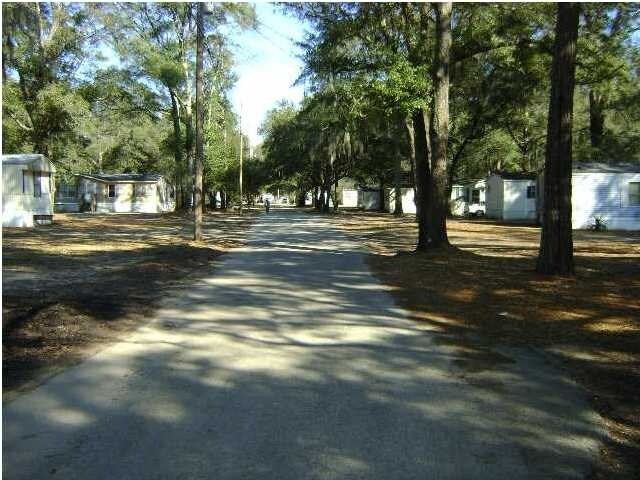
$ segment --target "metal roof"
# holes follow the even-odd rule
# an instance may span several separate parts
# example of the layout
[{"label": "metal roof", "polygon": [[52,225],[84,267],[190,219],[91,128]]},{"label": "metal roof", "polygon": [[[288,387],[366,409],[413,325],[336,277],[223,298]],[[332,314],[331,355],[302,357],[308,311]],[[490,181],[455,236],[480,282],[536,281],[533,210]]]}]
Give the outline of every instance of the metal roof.
[{"label": "metal roof", "polygon": [[157,183],[162,177],[162,175],[155,173],[136,174],[126,173],[119,174],[79,174],[79,176],[102,182],[111,183],[120,183],[124,182],[129,183],[133,182],[148,183]]},{"label": "metal roof", "polygon": [[24,165],[28,170],[50,172],[55,172],[56,170],[53,164],[42,154],[9,154],[5,155],[2,155],[2,165]]},{"label": "metal roof", "polygon": [[480,181],[484,180],[484,178],[461,178],[457,179],[453,179],[452,186],[465,186],[467,185],[476,183]]},{"label": "metal roof", "polygon": [[574,173],[640,173],[640,164],[636,163],[611,163],[613,164],[594,162],[574,162],[572,168]]},{"label": "metal roof", "polygon": [[490,174],[492,175],[496,175],[508,180],[535,180],[538,174],[535,172],[517,172],[499,171],[495,171]]}]

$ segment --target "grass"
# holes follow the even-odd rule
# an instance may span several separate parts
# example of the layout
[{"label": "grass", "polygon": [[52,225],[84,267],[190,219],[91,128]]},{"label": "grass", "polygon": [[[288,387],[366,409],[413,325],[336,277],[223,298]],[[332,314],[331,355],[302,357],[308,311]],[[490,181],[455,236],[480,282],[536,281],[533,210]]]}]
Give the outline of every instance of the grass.
[{"label": "grass", "polygon": [[149,320],[163,295],[171,288],[178,288],[187,280],[209,272],[217,257],[229,248],[241,243],[246,229],[254,216],[250,213],[242,216],[218,211],[204,216],[204,242],[191,242],[192,221],[189,216],[177,214],[154,215],[146,214],[118,215],[108,214],[56,215],[55,224],[31,229],[3,228],[3,399],[10,400],[20,391],[31,389],[53,374],[93,354]]},{"label": "grass", "polygon": [[574,233],[576,276],[571,278],[549,277],[534,273],[540,233],[539,228],[525,225],[509,225],[483,220],[449,220],[449,235],[453,247],[439,252],[411,253],[415,245],[417,230],[414,218],[368,213],[346,213],[334,217],[343,230],[359,237],[371,252],[369,264],[378,277],[391,288],[398,302],[410,312],[415,320],[426,324],[466,352],[470,363],[481,365],[487,354],[486,345],[515,345],[531,347],[560,359],[570,373],[588,392],[594,406],[604,419],[610,431],[593,478],[640,478],[640,234],[636,232],[593,232],[579,231]]}]

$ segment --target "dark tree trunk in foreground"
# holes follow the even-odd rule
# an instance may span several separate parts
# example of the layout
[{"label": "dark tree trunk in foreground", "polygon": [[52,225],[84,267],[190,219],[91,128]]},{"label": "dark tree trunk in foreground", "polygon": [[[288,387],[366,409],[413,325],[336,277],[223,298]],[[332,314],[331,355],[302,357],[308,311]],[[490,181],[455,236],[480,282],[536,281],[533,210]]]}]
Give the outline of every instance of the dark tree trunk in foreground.
[{"label": "dark tree trunk in foreground", "polygon": [[203,17],[204,3],[198,3],[196,23],[197,28],[196,55],[196,149],[194,185],[194,241],[202,241],[203,194],[203,129],[204,119],[203,96],[203,52],[204,34]]},{"label": "dark tree trunk in foreground", "polygon": [[429,140],[429,122],[428,117],[423,110],[419,110],[413,113],[413,124],[415,152],[415,167],[417,202],[418,239],[416,249],[418,251],[425,250],[429,244],[428,226],[429,204],[428,186],[430,181],[430,164],[431,154]]},{"label": "dark tree trunk in foreground", "polygon": [[541,273],[567,275],[574,272],[571,209],[572,133],[573,98],[575,75],[576,48],[578,32],[579,6],[574,3],[558,3],[556,35],[551,76],[551,86],[544,177],[544,203],[542,233],[537,266],[537,271]]},{"label": "dark tree trunk in foreground", "polygon": [[429,247],[434,248],[449,244],[447,234],[446,221],[448,209],[447,185],[448,181],[447,162],[447,149],[449,134],[449,71],[450,53],[452,40],[451,33],[451,22],[452,2],[443,2],[434,4],[436,15],[436,43],[433,76],[434,93],[432,113],[433,117],[431,136],[432,165],[428,192],[430,196],[429,225]]}]

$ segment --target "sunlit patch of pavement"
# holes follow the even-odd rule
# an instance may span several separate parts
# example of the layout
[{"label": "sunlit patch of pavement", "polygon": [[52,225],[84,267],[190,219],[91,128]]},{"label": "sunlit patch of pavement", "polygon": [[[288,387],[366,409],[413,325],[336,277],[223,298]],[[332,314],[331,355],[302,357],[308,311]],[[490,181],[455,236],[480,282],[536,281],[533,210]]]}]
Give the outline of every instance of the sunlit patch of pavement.
[{"label": "sunlit patch of pavement", "polygon": [[584,394],[563,372],[534,352],[513,349],[499,353],[508,360],[475,370],[454,347],[434,341],[436,334],[410,321],[366,267],[360,244],[333,228],[329,219],[276,209],[255,222],[246,245],[225,256],[215,272],[167,299],[156,319],[126,339],[4,406],[3,472],[6,479],[63,478],[172,479],[176,478],[371,479],[405,479],[586,478],[597,455],[602,431],[601,419],[590,409]]}]

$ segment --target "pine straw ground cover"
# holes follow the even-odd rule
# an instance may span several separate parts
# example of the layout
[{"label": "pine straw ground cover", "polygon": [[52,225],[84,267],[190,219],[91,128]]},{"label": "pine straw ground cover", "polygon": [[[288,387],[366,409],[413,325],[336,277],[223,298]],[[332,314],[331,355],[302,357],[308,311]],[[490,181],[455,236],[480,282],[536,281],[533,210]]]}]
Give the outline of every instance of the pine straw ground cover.
[{"label": "pine straw ground cover", "polygon": [[61,369],[93,354],[151,319],[161,297],[171,288],[179,288],[187,280],[209,271],[216,258],[229,248],[241,243],[245,232],[255,215],[250,213],[242,216],[218,211],[204,216],[205,242],[192,243],[192,221],[189,216],[178,214],[153,215],[149,214],[116,215],[104,214],[55,215],[55,224],[31,229],[4,228],[2,241],[3,267],[3,399],[12,399],[18,391],[31,388]]},{"label": "pine straw ground cover", "polygon": [[540,230],[533,226],[499,224],[486,220],[449,220],[451,248],[439,253],[409,254],[415,245],[417,230],[414,216],[395,218],[389,214],[345,213],[334,217],[343,230],[360,237],[370,250],[369,264],[378,277],[391,288],[398,302],[413,314],[415,320],[428,323],[445,340],[457,345],[474,368],[500,368],[491,359],[491,345],[527,345],[559,357],[572,376],[588,390],[594,406],[604,418],[609,429],[609,437],[601,453],[601,461],[594,473],[594,478],[640,478],[640,232],[574,232],[577,273],[574,278],[553,278],[534,273]]}]

